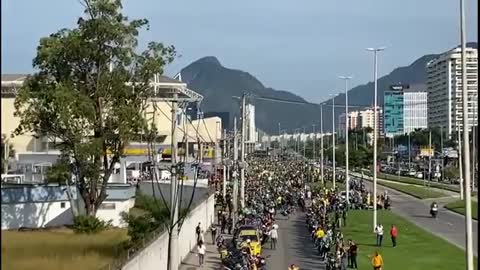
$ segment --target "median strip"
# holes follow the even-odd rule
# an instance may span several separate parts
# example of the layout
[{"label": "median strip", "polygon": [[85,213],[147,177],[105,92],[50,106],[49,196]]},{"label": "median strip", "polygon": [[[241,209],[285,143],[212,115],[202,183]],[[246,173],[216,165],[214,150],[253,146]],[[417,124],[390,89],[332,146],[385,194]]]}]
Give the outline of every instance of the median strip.
[{"label": "median strip", "polygon": [[[461,200],[457,200],[457,201],[452,202],[445,205],[444,207],[449,210],[460,214],[463,215],[465,215],[466,211],[465,210],[465,201]],[[471,208],[472,214],[472,218],[476,220],[478,220],[478,203],[474,201],[472,201],[472,210]]]}]

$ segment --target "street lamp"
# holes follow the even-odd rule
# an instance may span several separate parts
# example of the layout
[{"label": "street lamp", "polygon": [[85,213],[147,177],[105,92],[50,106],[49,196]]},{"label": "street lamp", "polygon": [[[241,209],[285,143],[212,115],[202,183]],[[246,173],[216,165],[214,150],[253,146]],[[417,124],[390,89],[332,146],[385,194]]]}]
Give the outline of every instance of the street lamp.
[{"label": "street lamp", "polygon": [[338,95],[334,95],[332,94],[329,96],[333,96],[332,99],[332,146],[333,144],[332,152],[332,156],[333,178],[333,182],[332,186],[335,191],[336,181],[336,165],[335,154],[336,150],[335,133],[335,97]]},{"label": "street lamp", "polygon": [[324,144],[323,121],[323,103],[321,103],[320,106],[321,106],[320,127],[321,139],[321,154],[320,152],[321,158],[321,178],[322,184],[323,186],[325,182],[324,181]]},{"label": "street lamp", "polygon": [[470,156],[469,133],[469,122],[468,99],[468,95],[466,59],[466,42],[465,19],[465,0],[460,0],[460,19],[461,47],[462,69],[463,107],[463,145],[464,163],[463,163],[465,171],[464,175],[465,199],[465,226],[466,232],[465,239],[466,237],[467,269],[472,270],[474,269],[473,259],[472,218],[471,204],[470,167]]},{"label": "street lamp", "polygon": [[341,79],[345,81],[345,118],[346,116],[345,123],[345,153],[346,157],[345,159],[346,171],[345,175],[346,187],[346,196],[347,208],[348,210],[349,200],[349,133],[349,125],[348,104],[348,81],[353,77],[351,76],[339,76],[339,79]]},{"label": "street lamp", "polygon": [[367,48],[366,51],[373,52],[374,56],[374,120],[373,141],[374,139],[373,146],[374,146],[373,153],[373,202],[374,200],[373,207],[373,228],[375,229],[377,222],[377,134],[378,130],[377,99],[378,94],[377,91],[377,78],[378,74],[377,67],[377,53],[386,49],[386,47],[381,47],[377,48]]}]

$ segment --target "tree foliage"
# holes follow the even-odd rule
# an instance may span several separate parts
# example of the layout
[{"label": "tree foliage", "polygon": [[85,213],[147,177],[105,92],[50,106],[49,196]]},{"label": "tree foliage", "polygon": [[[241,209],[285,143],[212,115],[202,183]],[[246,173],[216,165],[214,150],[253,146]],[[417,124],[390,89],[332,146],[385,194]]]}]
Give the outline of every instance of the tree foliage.
[{"label": "tree foliage", "polygon": [[147,125],[144,116],[145,103],[152,91],[148,84],[155,74],[162,74],[164,66],[175,58],[175,48],[151,41],[142,53],[137,53],[137,40],[140,30],[148,27],[148,21],[144,19],[130,21],[121,13],[122,5],[120,0],[84,0],[85,14],[78,21],[75,29],[63,29],[40,40],[33,66],[38,72],[28,77],[15,102],[16,114],[21,120],[15,134],[32,132],[38,136],[43,136],[59,141],[56,147],[70,159],[77,186],[84,201],[87,215],[94,215],[106,196],[106,185],[126,146],[138,134],[145,130]]}]

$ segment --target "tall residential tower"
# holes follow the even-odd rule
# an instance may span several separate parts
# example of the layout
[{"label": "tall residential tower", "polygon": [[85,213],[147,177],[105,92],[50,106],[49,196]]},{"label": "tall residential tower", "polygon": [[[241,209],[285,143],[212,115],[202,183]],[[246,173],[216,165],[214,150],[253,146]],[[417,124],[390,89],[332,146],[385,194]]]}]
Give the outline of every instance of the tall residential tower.
[{"label": "tall residential tower", "polygon": [[[450,136],[459,129],[463,130],[463,122],[462,90],[463,92],[462,79],[461,48],[455,48],[441,55],[427,64],[428,111],[428,121],[429,127],[442,127],[445,132]],[[477,126],[478,98],[478,77],[477,73],[478,67],[478,53],[476,48],[467,48],[466,52],[467,60],[466,66],[467,70],[468,110],[468,115],[470,127]]]}]

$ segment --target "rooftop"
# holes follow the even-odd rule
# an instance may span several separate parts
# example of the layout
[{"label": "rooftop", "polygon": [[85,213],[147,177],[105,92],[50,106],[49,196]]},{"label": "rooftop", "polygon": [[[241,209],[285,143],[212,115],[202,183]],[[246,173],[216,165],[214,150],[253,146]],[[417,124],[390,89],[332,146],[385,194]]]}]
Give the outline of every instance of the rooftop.
[{"label": "rooftop", "polygon": [[[175,79],[171,78],[161,75],[157,75],[151,80],[150,85],[154,89],[154,94],[152,97],[153,100],[160,101],[170,101],[174,98],[174,94],[177,94],[177,98],[181,101],[195,102],[199,102],[203,100],[203,96],[194,91],[187,88],[187,84]],[[21,87],[28,74],[1,74],[2,82],[2,87],[1,91],[2,97],[15,97],[17,92],[16,87]],[[127,83],[127,85],[131,85],[133,83]]]}]

